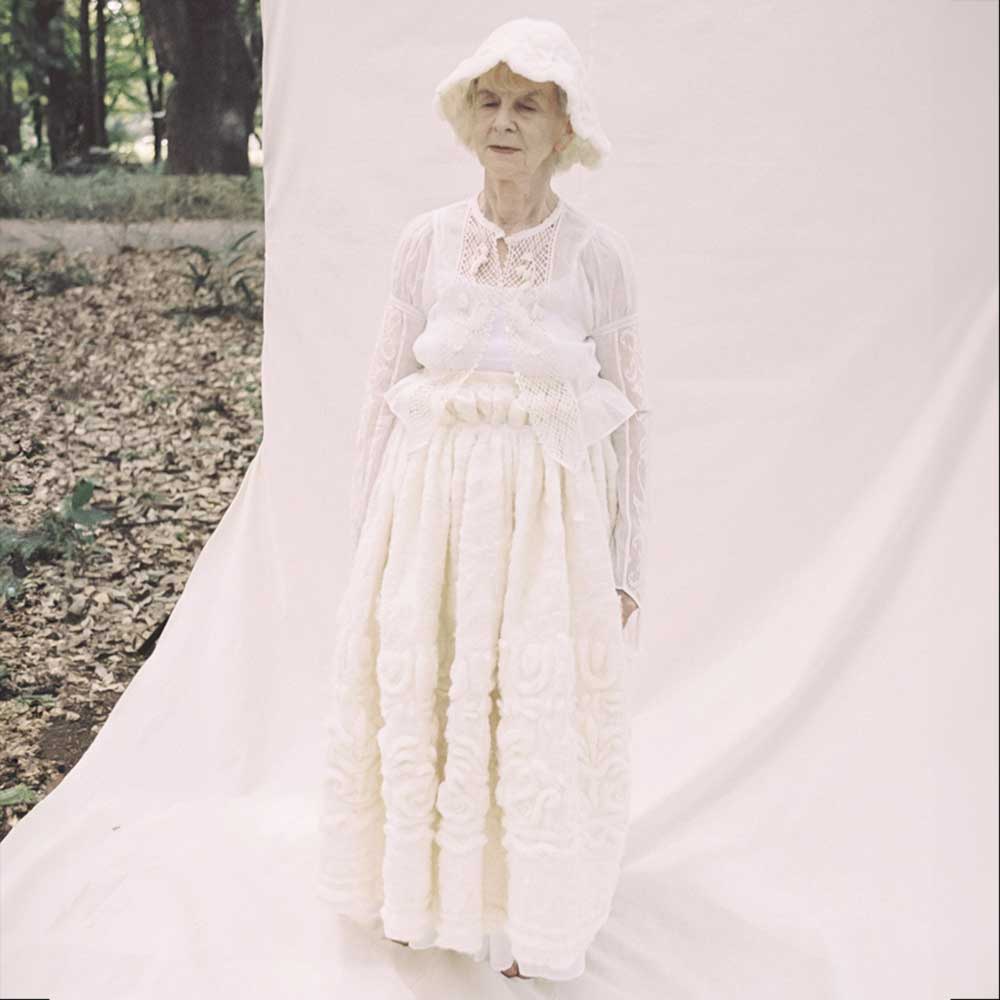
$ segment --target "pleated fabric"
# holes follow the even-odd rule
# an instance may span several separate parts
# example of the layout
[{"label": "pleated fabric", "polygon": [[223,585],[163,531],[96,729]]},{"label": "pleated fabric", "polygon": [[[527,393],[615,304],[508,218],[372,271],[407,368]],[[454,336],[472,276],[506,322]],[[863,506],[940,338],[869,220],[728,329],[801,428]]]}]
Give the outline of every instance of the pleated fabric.
[{"label": "pleated fabric", "polygon": [[321,826],[324,840],[318,891],[339,913],[416,947],[450,948],[504,970],[516,958],[522,975],[569,980],[584,973],[586,950],[608,917],[619,874],[629,813],[630,719],[626,672],[631,661],[622,632],[609,543],[617,507],[615,452],[608,436],[590,446],[584,472],[573,472],[545,455],[525,415],[512,373],[485,371],[475,373],[438,406],[438,422],[426,446],[408,449],[405,426],[398,420],[391,433],[336,618]]}]

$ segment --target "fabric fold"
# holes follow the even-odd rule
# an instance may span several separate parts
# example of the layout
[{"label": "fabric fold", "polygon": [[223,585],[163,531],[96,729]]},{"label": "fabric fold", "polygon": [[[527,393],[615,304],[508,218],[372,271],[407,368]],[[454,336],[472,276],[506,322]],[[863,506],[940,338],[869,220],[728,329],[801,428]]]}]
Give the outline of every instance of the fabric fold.
[{"label": "fabric fold", "polygon": [[[610,434],[636,412],[636,407],[618,386],[606,379],[595,377],[584,391],[578,393],[568,381],[515,376],[515,384],[523,386],[509,403],[518,421],[530,423],[539,442],[556,461],[571,469],[579,469],[586,460],[589,447]],[[461,372],[450,373],[432,372],[422,369],[397,381],[384,393],[385,402],[406,428],[406,450],[414,451],[428,443],[435,427],[441,419],[452,419],[461,412],[464,398],[471,392],[464,386],[465,378]],[[531,420],[532,414],[544,408],[546,420]],[[563,413],[563,419],[552,421],[552,412]]]}]

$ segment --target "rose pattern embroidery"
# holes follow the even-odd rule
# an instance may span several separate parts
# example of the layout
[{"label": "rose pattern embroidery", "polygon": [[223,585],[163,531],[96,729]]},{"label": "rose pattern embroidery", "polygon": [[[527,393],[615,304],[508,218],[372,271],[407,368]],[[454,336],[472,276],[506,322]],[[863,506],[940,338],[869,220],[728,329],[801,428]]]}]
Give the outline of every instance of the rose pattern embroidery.
[{"label": "rose pattern embroidery", "polygon": [[[426,319],[434,327],[418,360],[425,369],[394,394],[390,407],[408,427],[406,474],[379,481],[344,614],[336,620],[351,655],[337,654],[339,712],[327,782],[333,796],[325,827],[339,831],[328,878],[341,909],[379,914],[395,938],[422,936],[433,926],[444,942],[473,942],[499,910],[517,953],[552,966],[566,965],[582,951],[606,913],[628,814],[629,744],[623,685],[624,663],[617,596],[601,583],[610,573],[606,531],[576,528],[576,519],[599,513],[569,477],[545,464],[545,476],[565,490],[569,516],[553,550],[539,532],[531,541],[530,572],[497,587],[470,587],[456,565],[479,566],[491,524],[505,523],[514,494],[474,442],[521,449],[529,435],[467,433],[463,423],[531,418],[549,458],[573,454],[574,400],[545,351],[560,330],[546,324],[545,291],[551,260],[551,231],[509,242],[504,264],[473,226],[459,247],[460,273],[435,284],[435,302]],[[466,380],[496,322],[514,353],[517,387]],[[527,485],[528,463],[522,465],[515,532],[550,516],[541,479]],[[461,531],[449,532],[442,456],[465,476]],[[453,629],[433,602],[453,585],[452,608],[462,607],[461,629]],[[628,372],[627,336],[605,333],[605,345],[621,343]],[[500,658],[489,662],[497,640],[489,623],[502,622]],[[469,498],[488,506],[469,521]],[[454,434],[433,436],[438,421],[454,426]]]}]

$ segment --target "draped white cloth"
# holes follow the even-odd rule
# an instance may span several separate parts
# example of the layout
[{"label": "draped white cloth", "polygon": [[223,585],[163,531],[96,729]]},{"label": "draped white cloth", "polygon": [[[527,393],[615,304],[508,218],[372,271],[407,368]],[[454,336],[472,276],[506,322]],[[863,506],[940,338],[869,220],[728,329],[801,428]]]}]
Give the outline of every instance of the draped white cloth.
[{"label": "draped white cloth", "polygon": [[[574,204],[629,236],[641,289],[652,474],[643,612],[649,656],[635,698],[632,822],[613,912],[587,955],[587,973],[560,993],[595,1000],[678,997],[718,1000],[996,997],[997,215],[996,5],[982,2],[693,4],[670,7],[644,0],[620,9],[555,5],[588,61],[613,153],[594,175],[575,168],[553,185]],[[350,553],[348,465],[393,244],[404,220],[477,189],[481,173],[426,110],[433,82],[494,25],[495,13],[464,7],[352,8],[350,20],[319,0],[265,0],[265,156],[268,256],[263,367],[264,441],[227,513],[200,556],[161,640],[78,765],[0,844],[0,996],[88,1000],[302,996],[433,998],[543,993],[546,984],[512,981],[446,950],[409,951],[328,916],[313,899],[325,681],[334,608]]]}]

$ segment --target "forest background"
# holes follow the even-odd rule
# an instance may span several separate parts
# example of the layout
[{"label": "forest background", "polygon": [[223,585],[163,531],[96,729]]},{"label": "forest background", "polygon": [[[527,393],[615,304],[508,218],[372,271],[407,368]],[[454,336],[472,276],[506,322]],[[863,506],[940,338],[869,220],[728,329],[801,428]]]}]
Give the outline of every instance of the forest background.
[{"label": "forest background", "polygon": [[200,550],[232,499],[261,440],[260,362],[264,254],[260,91],[263,48],[258,0],[0,0],[0,799],[0,838],[76,763],[155,644]]}]

